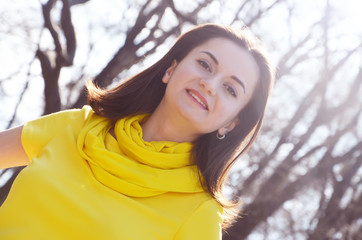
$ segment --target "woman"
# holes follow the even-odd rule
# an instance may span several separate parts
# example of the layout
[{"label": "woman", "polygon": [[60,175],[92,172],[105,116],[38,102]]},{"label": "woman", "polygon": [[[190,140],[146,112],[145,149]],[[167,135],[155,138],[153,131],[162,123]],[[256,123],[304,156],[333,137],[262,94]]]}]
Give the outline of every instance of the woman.
[{"label": "woman", "polygon": [[30,122],[21,127],[6,131],[0,135],[1,161],[2,168],[19,165],[28,165],[18,176],[6,201],[0,209],[0,239],[40,239],[50,237],[56,239],[221,239],[221,225],[225,226],[232,221],[231,213],[236,206],[223,198],[222,189],[227,172],[239,156],[249,148],[260,129],[266,104],[273,81],[273,71],[266,57],[254,40],[241,31],[213,24],[199,26],[180,36],[175,44],[163,58],[147,69],[120,85],[109,90],[99,89],[91,83],[87,84],[89,105],[80,110],[69,110],[50,115]]}]

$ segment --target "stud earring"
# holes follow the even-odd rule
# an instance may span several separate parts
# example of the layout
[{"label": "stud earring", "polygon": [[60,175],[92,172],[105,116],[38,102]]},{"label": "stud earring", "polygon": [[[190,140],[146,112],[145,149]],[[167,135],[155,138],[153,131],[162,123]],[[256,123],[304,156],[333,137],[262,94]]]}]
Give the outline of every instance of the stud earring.
[{"label": "stud earring", "polygon": [[225,134],[221,135],[220,135],[218,131],[216,134],[216,136],[219,140],[223,140],[226,136]]}]

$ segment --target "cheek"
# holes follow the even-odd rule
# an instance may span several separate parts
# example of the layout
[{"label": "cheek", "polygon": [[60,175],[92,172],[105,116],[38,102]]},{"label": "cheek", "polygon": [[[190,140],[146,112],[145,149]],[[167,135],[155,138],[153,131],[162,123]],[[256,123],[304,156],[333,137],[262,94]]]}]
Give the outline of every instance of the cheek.
[{"label": "cheek", "polygon": [[187,62],[182,65],[180,65],[178,69],[174,72],[175,77],[179,80],[184,80],[188,79],[190,80],[196,77],[201,77],[206,74],[195,64],[188,62]]},{"label": "cheek", "polygon": [[219,106],[218,107],[218,114],[221,118],[222,119],[227,122],[228,121],[230,121],[234,119],[242,109],[244,105],[241,103],[240,102],[236,103],[233,101],[226,101],[225,103]]}]

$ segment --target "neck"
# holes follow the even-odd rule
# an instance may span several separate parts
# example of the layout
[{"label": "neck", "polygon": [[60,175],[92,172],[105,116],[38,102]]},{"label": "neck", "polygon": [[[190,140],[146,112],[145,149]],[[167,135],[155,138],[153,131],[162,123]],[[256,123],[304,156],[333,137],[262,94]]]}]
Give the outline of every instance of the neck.
[{"label": "neck", "polygon": [[185,142],[191,142],[197,139],[198,136],[194,134],[190,131],[190,127],[188,122],[183,120],[184,119],[176,114],[178,113],[173,114],[166,111],[171,111],[162,107],[162,101],[160,106],[152,113],[146,121],[141,124],[143,131],[143,139],[146,141],[162,141]]}]

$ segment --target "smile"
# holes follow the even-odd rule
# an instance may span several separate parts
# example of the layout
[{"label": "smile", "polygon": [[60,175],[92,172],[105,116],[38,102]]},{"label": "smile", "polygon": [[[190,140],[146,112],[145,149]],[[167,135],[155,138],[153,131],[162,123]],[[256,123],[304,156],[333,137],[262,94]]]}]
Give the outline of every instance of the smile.
[{"label": "smile", "polygon": [[204,98],[201,96],[197,96],[196,93],[192,92],[194,91],[188,90],[187,89],[188,94],[192,97],[206,110],[208,110],[208,106],[205,99],[204,101],[200,98]]}]

